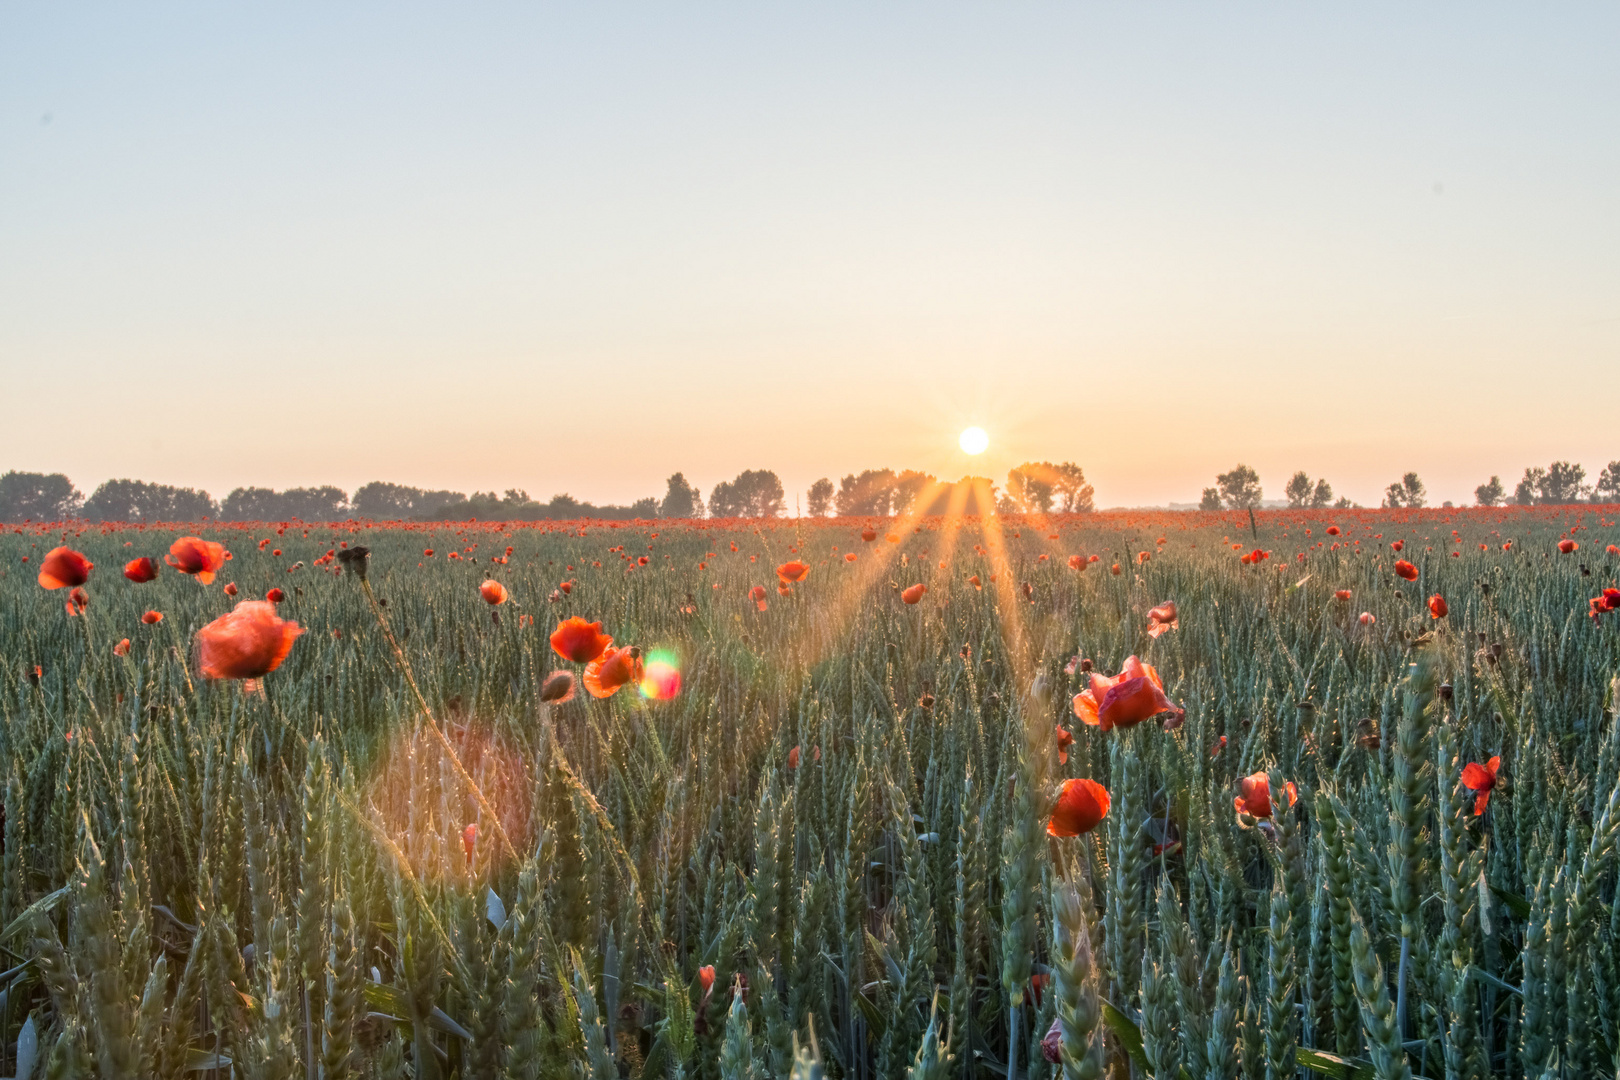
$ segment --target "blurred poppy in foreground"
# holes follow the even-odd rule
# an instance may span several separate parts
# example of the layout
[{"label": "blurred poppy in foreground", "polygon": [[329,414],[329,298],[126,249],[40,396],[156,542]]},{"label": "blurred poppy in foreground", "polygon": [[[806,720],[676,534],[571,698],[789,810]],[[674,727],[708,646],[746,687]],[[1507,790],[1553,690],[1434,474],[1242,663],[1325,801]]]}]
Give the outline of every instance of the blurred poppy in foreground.
[{"label": "blurred poppy in foreground", "polygon": [[84,555],[65,546],[60,546],[48,552],[43,558],[37,580],[40,586],[48,590],[84,585],[94,565]]},{"label": "blurred poppy in foreground", "polygon": [[1578,545],[1574,540],[1566,538],[1559,541],[1557,547],[1560,553],[1567,554],[1573,553],[1578,550]]},{"label": "blurred poppy in foreground", "polygon": [[1418,577],[1418,568],[1407,560],[1397,560],[1394,566],[1394,571],[1397,576],[1405,580],[1412,581]]},{"label": "blurred poppy in foreground", "polygon": [[204,676],[214,679],[256,679],[276,669],[288,655],[294,641],[303,631],[296,622],[279,619],[273,604],[263,601],[241,601],[232,611],[201,628],[196,635],[198,666]]},{"label": "blurred poppy in foreground", "polygon": [[901,592],[901,598],[904,603],[908,605],[915,605],[920,602],[927,590],[926,585],[919,583],[908,587]]},{"label": "blurred poppy in foreground", "polygon": [[1090,832],[1106,817],[1110,806],[1110,796],[1101,784],[1089,779],[1068,779],[1063,783],[1058,800],[1047,825],[1047,834],[1057,837],[1071,837]]},{"label": "blurred poppy in foreground", "polygon": [[539,697],[542,702],[550,704],[560,704],[573,699],[576,685],[574,675],[566,671],[556,671],[547,676],[540,689]]},{"label": "blurred poppy in foreground", "polygon": [[1467,763],[1463,768],[1460,779],[1463,785],[1478,793],[1475,800],[1474,816],[1482,816],[1488,805],[1492,791],[1497,783],[1501,757],[1493,756],[1485,765],[1473,762]]},{"label": "blurred poppy in foreground", "polygon": [[123,570],[123,575],[133,583],[147,583],[155,579],[158,575],[158,565],[149,557],[142,556],[127,563]]},{"label": "blurred poppy in foreground", "polygon": [[767,594],[765,588],[759,585],[754,585],[749,592],[749,598],[755,602],[759,611],[765,611],[769,608],[766,598]]},{"label": "blurred poppy in foreground", "polygon": [[129,653],[131,646],[130,639],[124,638],[113,647],[113,654],[119,656],[125,656]]},{"label": "blurred poppy in foreground", "polygon": [[501,583],[492,579],[486,579],[479,586],[480,597],[492,606],[504,604],[509,598],[509,593]]},{"label": "blurred poppy in foreground", "polygon": [[164,617],[160,612],[153,610],[149,610],[142,615],[141,620],[144,625],[154,625],[162,621]]},{"label": "blurred poppy in foreground", "polygon": [[1060,725],[1056,729],[1056,740],[1060,762],[1066,764],[1068,760],[1068,747],[1074,743],[1075,739],[1074,735]]},{"label": "blurred poppy in foreground", "polygon": [[191,575],[201,584],[211,584],[217,571],[224,565],[225,552],[222,544],[192,536],[179,538],[171,544],[170,552],[165,561],[172,567],[184,574]]}]

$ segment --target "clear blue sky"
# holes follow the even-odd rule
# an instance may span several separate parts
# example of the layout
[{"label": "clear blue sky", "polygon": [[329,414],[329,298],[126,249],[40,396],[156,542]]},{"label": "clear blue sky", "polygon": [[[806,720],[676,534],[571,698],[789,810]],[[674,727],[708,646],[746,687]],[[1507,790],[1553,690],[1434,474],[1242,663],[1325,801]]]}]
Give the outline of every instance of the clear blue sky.
[{"label": "clear blue sky", "polygon": [[[1107,505],[1189,500],[1238,460],[1259,468],[1269,497],[1300,467],[1366,504],[1406,468],[1420,471],[1437,501],[1558,456],[1598,469],[1620,451],[1620,9],[1611,4],[811,4],[355,5],[5,4],[0,13],[0,468],[65,470],[85,489],[113,475],[196,485],[398,482],[622,500],[656,492],[676,468],[706,488],[746,467],[775,467],[791,490],[870,465],[1001,475],[1026,457],[1080,461]],[[954,448],[968,423],[991,432],[991,452],[972,463]]]}]

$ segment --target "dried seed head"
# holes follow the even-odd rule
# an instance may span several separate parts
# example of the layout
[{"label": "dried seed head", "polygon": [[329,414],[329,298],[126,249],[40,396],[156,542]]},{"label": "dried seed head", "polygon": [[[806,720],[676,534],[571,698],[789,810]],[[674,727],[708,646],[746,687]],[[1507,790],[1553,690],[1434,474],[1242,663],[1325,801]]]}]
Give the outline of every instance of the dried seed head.
[{"label": "dried seed head", "polygon": [[367,580],[369,556],[369,548],[362,545],[357,545],[351,548],[346,548],[337,552],[336,557],[339,563],[348,571],[354,574],[363,581]]},{"label": "dried seed head", "polygon": [[572,672],[565,671],[555,671],[544,680],[539,695],[541,702],[559,704],[571,700],[575,692],[575,678]]}]

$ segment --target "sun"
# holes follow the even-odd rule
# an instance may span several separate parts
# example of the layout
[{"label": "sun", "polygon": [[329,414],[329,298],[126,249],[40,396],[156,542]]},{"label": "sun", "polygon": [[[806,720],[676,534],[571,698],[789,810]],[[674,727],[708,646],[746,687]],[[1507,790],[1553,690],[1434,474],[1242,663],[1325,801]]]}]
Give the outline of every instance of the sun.
[{"label": "sun", "polygon": [[989,440],[987,433],[979,427],[969,427],[960,433],[959,446],[964,453],[974,456],[981,454],[988,448]]}]

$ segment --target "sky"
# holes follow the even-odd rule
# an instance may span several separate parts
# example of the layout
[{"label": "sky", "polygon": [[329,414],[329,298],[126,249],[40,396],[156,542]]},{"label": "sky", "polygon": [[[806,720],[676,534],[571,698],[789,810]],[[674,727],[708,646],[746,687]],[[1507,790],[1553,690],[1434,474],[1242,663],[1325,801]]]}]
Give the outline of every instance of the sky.
[{"label": "sky", "polygon": [[[1511,487],[1526,466],[1570,458],[1594,475],[1620,451],[1620,7],[1610,4],[958,3],[394,4],[7,4],[0,7],[0,470],[64,471],[86,492],[111,476],[203,487],[400,484],[623,502],[661,491],[675,469],[704,489],[747,468],[774,468],[793,498],[817,478],[883,466],[999,478],[1025,459],[1079,462],[1104,506],[1190,501],[1238,461],[1256,467],[1270,499],[1299,468],[1367,506],[1403,471],[1418,470],[1434,499],[1465,501],[1493,473]],[[956,445],[969,424],[989,432],[990,451],[971,460]]]}]

